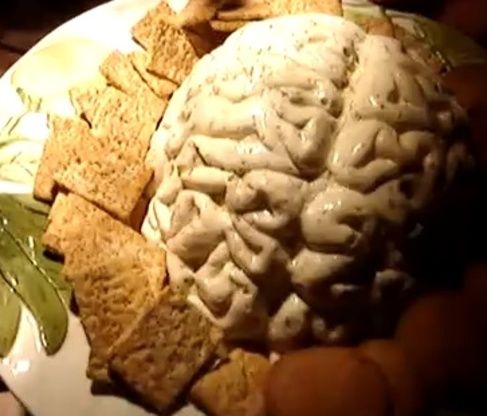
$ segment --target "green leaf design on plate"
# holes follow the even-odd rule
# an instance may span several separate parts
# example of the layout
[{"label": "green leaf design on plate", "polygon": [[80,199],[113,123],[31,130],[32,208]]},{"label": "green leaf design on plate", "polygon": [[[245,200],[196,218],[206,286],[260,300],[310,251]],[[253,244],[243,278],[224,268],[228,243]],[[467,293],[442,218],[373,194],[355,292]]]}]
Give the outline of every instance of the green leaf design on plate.
[{"label": "green leaf design on plate", "polygon": [[487,51],[470,38],[450,27],[440,23],[424,17],[408,13],[391,10],[387,10],[386,14],[392,19],[394,23],[401,22],[410,28],[409,32],[426,43],[434,51],[447,63],[450,68],[464,65],[487,62]]},{"label": "green leaf design on plate", "polygon": [[20,320],[21,309],[21,305],[19,300],[11,288],[6,283],[1,276],[0,279],[0,317],[1,315],[0,324],[0,357],[6,357],[10,351],[15,340]]},{"label": "green leaf design on plate", "polygon": [[418,17],[417,21],[425,37],[440,53],[448,62],[451,67],[456,67],[468,64],[487,62],[487,52],[470,38],[455,30],[449,27],[425,18]]},{"label": "green leaf design on plate", "polygon": [[28,111],[36,112],[40,110],[42,103],[42,99],[40,98],[35,97],[29,94],[23,89],[17,86],[16,91],[24,105]]},{"label": "green leaf design on plate", "polygon": [[62,344],[66,335],[68,319],[66,307],[71,295],[71,288],[63,279],[60,272],[61,265],[45,256],[41,242],[41,237],[47,224],[47,206],[35,201],[29,196],[15,196],[4,194],[0,196],[0,271],[4,280],[22,300],[32,313],[38,324],[41,336],[41,340],[48,354],[52,354],[58,351]]},{"label": "green leaf design on plate", "polygon": [[47,134],[47,116],[40,112],[42,105],[42,100],[34,97],[30,95],[20,88],[17,88],[16,91],[24,106],[25,111],[17,115],[11,117],[0,128],[0,179],[23,184],[32,184],[34,180],[36,170],[42,154],[43,144]]}]

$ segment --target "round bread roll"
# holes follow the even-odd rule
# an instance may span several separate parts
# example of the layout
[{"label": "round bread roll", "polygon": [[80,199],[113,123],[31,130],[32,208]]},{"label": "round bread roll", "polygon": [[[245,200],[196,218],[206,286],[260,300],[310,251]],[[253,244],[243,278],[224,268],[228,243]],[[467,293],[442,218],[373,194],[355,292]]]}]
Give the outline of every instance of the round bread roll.
[{"label": "round bread roll", "polygon": [[388,414],[389,404],[388,398],[387,383],[377,366],[359,354],[356,350],[344,348],[314,348],[298,351],[284,356],[271,369],[265,392],[268,416],[372,416],[380,416]]},{"label": "round bread roll", "polygon": [[408,361],[404,353],[398,343],[391,340],[373,340],[362,344],[359,348],[359,352],[378,365],[386,378],[392,400],[394,411],[393,416],[415,416],[423,414],[425,406],[425,393],[420,380]]},{"label": "round bread roll", "polygon": [[473,387],[479,386],[485,377],[485,357],[475,323],[473,322],[465,299],[461,294],[449,292],[426,296],[414,304],[401,318],[396,334],[396,340],[401,346],[411,364],[417,371],[434,401],[439,403],[447,401],[455,396],[459,397],[471,391]]}]

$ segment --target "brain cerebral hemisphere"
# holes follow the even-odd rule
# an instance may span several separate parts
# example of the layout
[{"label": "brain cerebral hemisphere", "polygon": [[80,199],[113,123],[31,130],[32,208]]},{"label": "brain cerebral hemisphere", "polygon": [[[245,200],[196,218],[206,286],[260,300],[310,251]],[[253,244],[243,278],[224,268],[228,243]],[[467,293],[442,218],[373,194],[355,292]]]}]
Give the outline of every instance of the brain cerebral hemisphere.
[{"label": "brain cerebral hemisphere", "polygon": [[399,296],[411,286],[412,278],[401,269],[401,254],[395,237],[431,205],[451,174],[451,162],[462,146],[453,135],[464,115],[451,96],[443,92],[435,75],[422,63],[405,54],[398,40],[366,34],[351,22],[322,14],[285,17],[249,24],[231,36],[225,44],[200,60],[172,99],[152,145],[150,159],[155,166],[157,188],[142,230],[148,238],[165,246],[168,254],[168,270],[172,287],[188,292],[188,300],[232,338],[256,338],[280,345],[308,336],[324,342],[339,342],[360,326],[355,317],[371,314],[388,296]]}]

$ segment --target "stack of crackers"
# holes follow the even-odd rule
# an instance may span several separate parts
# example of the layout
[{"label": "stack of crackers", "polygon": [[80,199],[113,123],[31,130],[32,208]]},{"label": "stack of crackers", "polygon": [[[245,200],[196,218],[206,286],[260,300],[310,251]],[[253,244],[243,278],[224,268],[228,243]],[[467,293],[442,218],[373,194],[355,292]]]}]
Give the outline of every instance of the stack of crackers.
[{"label": "stack of crackers", "polygon": [[[165,253],[161,248],[150,244],[137,230],[146,208],[145,191],[154,173],[146,161],[151,140],[172,94],[185,79],[201,56],[221,44],[230,33],[251,21],[287,14],[313,12],[343,15],[340,0],[243,0],[239,2],[220,0],[192,0],[180,15],[176,15],[164,2],[148,13],[132,30],[134,39],[143,49],[126,55],[116,51],[106,58],[100,68],[106,84],[70,91],[77,118],[50,117],[50,132],[36,178],[34,192],[36,198],[53,204],[47,229],[43,241],[47,249],[64,260],[63,272],[73,286],[80,317],[91,348],[87,374],[94,381],[106,383],[123,382],[147,405],[161,413],[167,413],[183,398],[189,398],[209,414],[218,416],[249,415],[259,407],[259,395],[270,365],[265,356],[238,349],[222,355],[222,334],[186,302],[185,296],[166,287]],[[372,31],[378,24],[364,20],[361,25]],[[387,20],[380,21],[381,31],[392,31]]]}]

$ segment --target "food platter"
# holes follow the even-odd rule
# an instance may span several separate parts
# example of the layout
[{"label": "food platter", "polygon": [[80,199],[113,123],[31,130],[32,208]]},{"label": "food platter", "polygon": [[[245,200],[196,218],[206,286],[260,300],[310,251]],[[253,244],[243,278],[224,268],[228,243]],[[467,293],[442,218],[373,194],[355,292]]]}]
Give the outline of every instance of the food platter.
[{"label": "food platter", "polygon": [[[94,395],[90,391],[91,383],[85,375],[85,364],[88,358],[89,348],[79,320],[70,313],[66,340],[58,353],[52,357],[47,356],[39,341],[37,326],[31,314],[24,308],[22,312],[18,336],[9,355],[0,362],[0,376],[31,413],[40,416],[87,415],[105,415],[109,414],[141,416],[151,414],[139,406],[135,405],[124,399],[102,394]],[[49,73],[37,79],[52,91],[54,82],[63,84],[62,74],[67,78],[65,84],[58,89],[57,93],[67,95],[71,76],[63,68],[63,58],[55,55],[63,52],[56,48],[65,49],[67,44],[74,54],[84,49],[85,62],[96,67],[110,50],[117,49],[126,52],[134,50],[138,47],[131,39],[130,28],[151,8],[158,4],[158,0],[151,0],[142,2],[131,0],[116,0],[100,6],[77,17],[58,28],[43,39],[5,74],[0,81],[1,119],[17,114],[21,114],[25,109],[12,81],[17,71],[29,66],[29,59],[36,59],[36,53],[51,48],[53,55],[53,64],[59,71],[49,80]],[[3,180],[0,184],[0,193],[22,194],[31,192],[31,185],[28,180],[24,184]],[[41,141],[46,138],[39,134],[39,125],[34,123],[26,126],[27,132],[32,137]],[[201,413],[192,408],[180,410],[181,415],[196,415]],[[41,118],[40,129],[46,128],[45,119]],[[182,2],[175,1],[175,8],[185,6]],[[91,30],[102,26],[104,30]],[[90,57],[85,56],[88,48]],[[86,66],[79,71],[87,70]]]},{"label": "food platter", "polygon": [[[43,273],[57,293],[57,310],[51,309],[44,313],[38,307],[40,298],[54,294],[51,290],[29,290],[26,277],[16,280],[6,268],[0,270],[4,279],[35,313],[31,314],[19,301],[17,310],[21,311],[17,336],[8,354],[0,362],[0,376],[33,414],[43,416],[94,414],[143,415],[151,413],[125,399],[96,388],[86,376],[86,362],[93,358],[85,333],[78,317],[68,311],[65,293],[70,293],[72,287],[54,279],[44,272],[50,260],[38,257],[40,233],[20,238],[12,230],[25,228],[20,212],[30,212],[38,232],[40,223],[43,232],[47,219],[47,209],[23,197],[32,193],[35,173],[41,157],[45,160],[44,142],[52,137],[48,124],[58,116],[67,120],[77,118],[79,108],[75,108],[79,103],[71,94],[73,90],[88,85],[98,87],[97,83],[111,81],[104,88],[130,94],[103,74],[106,79],[99,80],[103,72],[103,62],[116,51],[129,56],[141,48],[132,40],[131,28],[153,8],[159,5],[160,0],[140,2],[133,0],[115,0],[81,15],[52,32],[19,61],[0,81],[0,127],[0,198],[18,208],[20,214],[15,216],[15,209],[0,207],[4,223],[0,225],[0,250],[4,247],[10,248],[10,253],[20,253],[28,259],[26,269],[34,268],[37,274]],[[387,20],[383,10],[354,1],[344,2],[344,15],[359,17],[356,23],[370,33],[386,36],[379,42],[386,42],[388,28],[377,27],[377,23]],[[437,59],[432,47],[428,47],[428,52],[438,65],[453,65],[470,60],[470,54],[448,54],[449,60]],[[404,31],[413,33],[421,24],[408,15],[398,14],[389,18],[398,26],[410,26]],[[129,214],[123,219],[97,201],[89,200],[95,210],[104,209],[129,227]],[[177,94],[184,94],[186,82],[184,76],[179,82],[169,76],[164,80],[172,85],[183,84]],[[177,415],[196,415],[201,413],[190,405],[178,411]],[[7,310],[10,294],[4,290],[0,297],[0,306]],[[185,1],[168,1],[171,8],[177,12],[184,8]],[[330,22],[338,22],[339,28],[345,21],[330,17]],[[353,24],[350,30],[355,33],[359,28]],[[208,63],[217,56],[205,56]],[[113,341],[125,338],[119,333]],[[68,185],[64,189],[77,195]],[[0,352],[5,340],[0,337]],[[51,319],[51,325],[45,325],[47,318]],[[328,17],[321,15],[320,19],[327,21]],[[107,360],[102,368],[107,372]],[[138,322],[143,330],[144,320]],[[4,245],[11,240],[14,246]],[[425,51],[420,48],[416,52],[420,54]],[[463,44],[456,49],[463,50]]]}]

